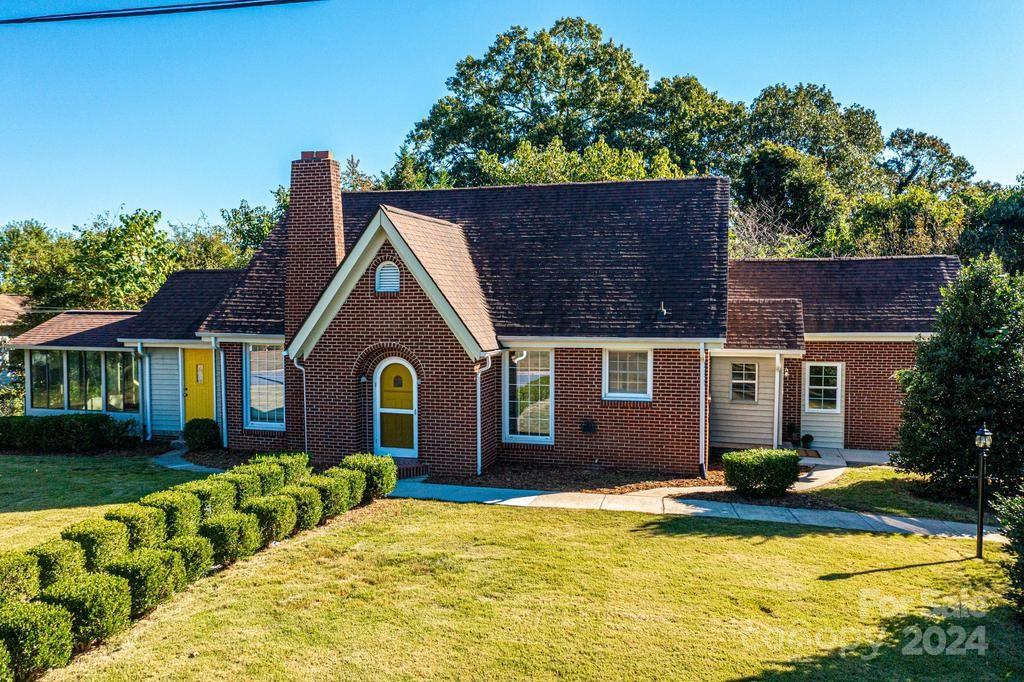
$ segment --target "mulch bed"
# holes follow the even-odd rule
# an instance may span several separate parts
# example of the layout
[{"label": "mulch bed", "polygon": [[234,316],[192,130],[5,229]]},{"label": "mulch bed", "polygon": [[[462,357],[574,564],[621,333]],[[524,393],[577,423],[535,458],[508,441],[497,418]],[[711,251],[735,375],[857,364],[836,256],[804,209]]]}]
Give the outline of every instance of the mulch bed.
[{"label": "mulch bed", "polygon": [[539,490],[558,492],[582,492],[608,494],[621,494],[663,487],[693,487],[715,485],[724,485],[724,474],[720,467],[713,464],[707,479],[695,478],[677,478],[670,474],[647,471],[629,471],[560,467],[516,466],[499,464],[492,467],[481,476],[458,477],[450,476],[431,476],[426,480],[430,483]]},{"label": "mulch bed", "polygon": [[182,457],[188,461],[203,466],[221,469],[227,469],[246,462],[253,456],[252,452],[219,449],[213,450],[193,452],[186,452]]},{"label": "mulch bed", "polygon": [[796,492],[792,492],[782,497],[768,498],[745,498],[733,491],[724,491],[722,492],[707,492],[695,493],[679,499],[684,502],[691,499],[756,505],[778,506],[792,508],[816,509],[840,511],[852,511],[847,508],[815,496],[807,495]]}]

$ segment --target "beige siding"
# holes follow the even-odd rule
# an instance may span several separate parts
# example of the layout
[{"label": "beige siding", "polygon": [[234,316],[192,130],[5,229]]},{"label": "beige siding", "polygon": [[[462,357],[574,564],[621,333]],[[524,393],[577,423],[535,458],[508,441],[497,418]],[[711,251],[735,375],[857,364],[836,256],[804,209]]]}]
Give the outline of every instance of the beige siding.
[{"label": "beige siding", "polygon": [[[775,361],[773,357],[749,358],[714,356],[711,361],[711,441],[713,445],[772,445],[774,424],[774,395]],[[731,401],[731,363],[756,363],[758,367],[757,399],[755,403]]]},{"label": "beige siding", "polygon": [[174,435],[180,432],[180,378],[178,349],[159,349],[150,349],[151,397],[152,401],[150,409],[152,431],[157,435]]}]

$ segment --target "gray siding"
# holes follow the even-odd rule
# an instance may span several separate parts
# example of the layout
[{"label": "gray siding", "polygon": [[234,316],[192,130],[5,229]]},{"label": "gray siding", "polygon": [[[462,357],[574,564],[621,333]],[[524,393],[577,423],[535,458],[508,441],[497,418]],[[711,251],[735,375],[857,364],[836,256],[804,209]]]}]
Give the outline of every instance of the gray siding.
[{"label": "gray siding", "polygon": [[151,403],[152,430],[155,435],[174,435],[180,433],[180,415],[181,405],[179,356],[177,349],[151,349],[150,354],[150,366],[152,386]]},{"label": "gray siding", "polygon": [[[711,408],[710,419],[711,443],[715,445],[772,445],[774,426],[774,396],[775,358],[729,357],[713,356],[711,360]],[[756,363],[758,367],[757,398],[755,403],[731,401],[731,363]]]},{"label": "gray siding", "polygon": [[845,366],[841,368],[839,386],[839,401],[840,411],[836,413],[826,412],[811,412],[806,409],[807,381],[807,364],[805,362],[802,373],[804,383],[801,395],[801,435],[810,434],[815,437],[811,444],[811,448],[844,448],[845,385]]}]

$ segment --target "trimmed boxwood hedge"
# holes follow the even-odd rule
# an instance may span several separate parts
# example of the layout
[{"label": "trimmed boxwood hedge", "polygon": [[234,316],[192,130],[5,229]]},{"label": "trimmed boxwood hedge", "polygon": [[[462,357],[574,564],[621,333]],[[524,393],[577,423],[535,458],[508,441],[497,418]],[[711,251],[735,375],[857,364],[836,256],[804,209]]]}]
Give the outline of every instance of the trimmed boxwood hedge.
[{"label": "trimmed boxwood hedge", "polygon": [[347,511],[350,507],[350,489],[347,481],[340,478],[324,475],[309,476],[303,483],[304,486],[315,488],[319,492],[323,508],[323,522]]},{"label": "trimmed boxwood hedge", "polygon": [[37,558],[25,552],[2,552],[0,556],[0,605],[13,601],[27,601],[33,598],[40,592],[40,571]]},{"label": "trimmed boxwood hedge", "polygon": [[257,463],[245,464],[231,468],[228,473],[242,473],[255,475],[261,480],[261,494],[265,496],[274,494],[284,486],[284,470],[281,465],[267,461]]},{"label": "trimmed boxwood hedge", "polygon": [[75,642],[85,644],[104,639],[127,628],[130,623],[131,595],[129,583],[124,578],[104,573],[87,573],[57,582],[42,592],[41,601],[62,607],[70,613],[72,621],[72,631]]},{"label": "trimmed boxwood hedge", "polygon": [[297,508],[297,514],[295,528],[298,531],[311,529],[317,526],[323,517],[323,506],[318,489],[302,485],[288,485],[281,489],[280,494],[289,496],[295,501]]},{"label": "trimmed boxwood hedge", "polygon": [[311,471],[308,454],[303,452],[293,453],[259,454],[250,459],[250,463],[259,463],[268,462],[278,464],[284,471],[284,481],[285,485],[297,483],[310,475]]},{"label": "trimmed boxwood hedge", "polygon": [[168,539],[184,535],[191,535],[196,533],[201,519],[201,507],[199,498],[192,494],[179,490],[167,490],[153,493],[140,499],[139,504],[163,509],[166,516],[166,531]]},{"label": "trimmed boxwood hedge", "polygon": [[27,553],[36,557],[40,571],[40,585],[44,588],[56,582],[85,572],[86,568],[85,553],[81,546],[76,542],[64,539],[54,539],[29,549]]},{"label": "trimmed boxwood hedge", "polygon": [[162,508],[134,503],[122,505],[107,512],[103,518],[124,524],[128,531],[130,549],[159,546],[166,538],[166,515]]},{"label": "trimmed boxwood hedge", "polygon": [[57,453],[89,453],[124,446],[138,439],[133,434],[133,422],[116,420],[109,415],[99,414],[72,414],[48,416],[20,416],[0,417],[0,450]]},{"label": "trimmed boxwood hedge", "polygon": [[200,502],[201,519],[205,519],[233,510],[235,506],[236,490],[232,482],[214,477],[192,481],[176,486],[171,490],[179,490],[196,496]]},{"label": "trimmed boxwood hedge", "polygon": [[64,539],[73,541],[79,544],[85,552],[86,566],[88,570],[95,571],[100,570],[109,563],[123,556],[129,549],[129,535],[126,526],[119,522],[102,519],[90,519],[76,523],[65,529],[61,535]]},{"label": "trimmed boxwood hedge", "polygon": [[249,500],[262,495],[262,483],[260,479],[257,475],[249,473],[237,473],[232,470],[227,472],[215,475],[206,480],[215,479],[225,481],[233,485],[235,489],[235,496],[234,507],[237,508]]},{"label": "trimmed boxwood hedge", "polygon": [[345,509],[354,507],[362,503],[366,487],[366,476],[362,471],[337,467],[325,470],[324,475],[325,475],[344,481],[349,491],[349,501]]},{"label": "trimmed boxwood hedge", "polygon": [[229,512],[202,522],[199,531],[200,535],[210,541],[213,548],[213,560],[215,564],[225,566],[252,555],[259,549],[262,537],[258,519],[253,515],[237,512]]},{"label": "trimmed boxwood hedge", "polygon": [[50,668],[62,667],[70,661],[73,649],[72,619],[68,611],[61,607],[41,602],[14,602],[0,608],[0,639],[11,656],[11,668],[16,679],[29,679]]},{"label": "trimmed boxwood hedge", "polygon": [[345,457],[340,464],[341,468],[362,471],[366,477],[366,485],[362,501],[367,502],[373,499],[385,497],[392,492],[397,482],[397,466],[393,458],[386,456],[379,456],[369,453],[357,453]]},{"label": "trimmed boxwood hedge", "polygon": [[723,465],[726,484],[736,489],[737,493],[745,497],[777,497],[785,494],[788,489],[799,477],[799,455],[791,450],[753,449],[723,454]]},{"label": "trimmed boxwood hedge", "polygon": [[190,583],[205,575],[214,564],[213,557],[214,553],[212,544],[208,539],[199,535],[190,535],[188,536],[180,536],[169,541],[164,545],[164,549],[176,552],[181,558],[183,565],[186,581]]},{"label": "trimmed boxwood hedge", "polygon": [[12,667],[11,657],[5,645],[0,640],[0,682],[14,682],[14,673]]},{"label": "trimmed boxwood hedge", "polygon": [[259,522],[264,546],[283,539],[289,535],[294,529],[297,521],[297,506],[294,499],[286,495],[276,494],[252,499],[242,507],[241,511],[255,516]]},{"label": "trimmed boxwood hedge", "polygon": [[194,451],[212,450],[222,447],[222,442],[219,425],[214,419],[198,418],[189,420],[183,429],[182,436],[189,450]]},{"label": "trimmed boxwood hedge", "polygon": [[171,596],[174,592],[185,584],[185,575],[181,558],[176,552],[149,548],[142,548],[132,552],[106,566],[105,572],[127,579],[131,594],[131,616],[137,618],[147,613]]}]

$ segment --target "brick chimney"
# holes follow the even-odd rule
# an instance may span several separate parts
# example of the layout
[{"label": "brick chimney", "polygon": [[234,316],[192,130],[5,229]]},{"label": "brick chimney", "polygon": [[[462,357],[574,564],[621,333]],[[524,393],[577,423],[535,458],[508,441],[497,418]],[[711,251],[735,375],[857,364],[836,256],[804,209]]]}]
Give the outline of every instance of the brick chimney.
[{"label": "brick chimney", "polygon": [[286,238],[285,332],[288,342],[292,339],[345,255],[340,184],[340,167],[330,151],[301,152],[301,158],[292,162]]}]

